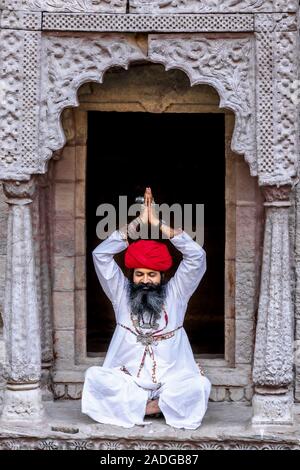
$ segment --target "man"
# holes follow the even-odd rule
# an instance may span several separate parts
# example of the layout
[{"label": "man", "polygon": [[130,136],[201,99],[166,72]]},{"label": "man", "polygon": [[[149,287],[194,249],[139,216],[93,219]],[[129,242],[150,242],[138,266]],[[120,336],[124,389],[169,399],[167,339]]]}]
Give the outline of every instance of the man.
[{"label": "man", "polygon": [[[147,424],[143,417],[162,411],[167,424],[176,428],[196,429],[201,423],[207,408],[211,385],[197,365],[186,333],[183,327],[183,322],[189,299],[199,284],[206,270],[206,252],[187,233],[180,229],[174,230],[158,219],[155,213],[151,188],[146,188],[142,214],[127,226],[115,231],[93,251],[94,265],[100,284],[112,303],[117,324],[104,361],[103,366],[90,367],[86,372],[82,398],[82,412],[99,422],[128,427]],[[165,244],[154,240],[139,240],[129,245],[127,236],[138,224],[149,224],[159,228],[162,232],[182,254],[183,258],[175,274],[169,281],[165,283],[164,274],[172,266],[172,258]],[[125,266],[132,270],[131,280],[126,277],[114,259],[114,255],[125,249]]]}]

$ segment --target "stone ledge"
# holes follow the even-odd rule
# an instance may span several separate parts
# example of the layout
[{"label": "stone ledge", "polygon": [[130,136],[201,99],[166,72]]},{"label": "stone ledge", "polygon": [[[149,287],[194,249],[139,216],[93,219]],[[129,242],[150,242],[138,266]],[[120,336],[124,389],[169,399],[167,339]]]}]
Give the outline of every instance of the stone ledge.
[{"label": "stone ledge", "polygon": [[41,449],[46,450],[71,449],[75,450],[126,449],[211,449],[219,450],[224,449],[300,449],[299,439],[300,421],[300,406],[295,405],[295,426],[262,426],[252,427],[251,422],[252,407],[246,405],[238,404],[209,404],[208,410],[201,426],[195,430],[176,429],[166,424],[163,418],[154,418],[150,424],[127,429],[121,427],[96,423],[88,417],[80,412],[80,403],[72,401],[45,403],[48,416],[47,422],[39,426],[25,427],[0,425],[0,449]]}]

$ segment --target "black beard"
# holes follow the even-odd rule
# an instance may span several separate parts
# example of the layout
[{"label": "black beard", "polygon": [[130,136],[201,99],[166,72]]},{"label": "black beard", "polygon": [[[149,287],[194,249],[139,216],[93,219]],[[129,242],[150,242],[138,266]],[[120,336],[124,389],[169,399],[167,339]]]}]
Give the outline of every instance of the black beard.
[{"label": "black beard", "polygon": [[152,328],[157,329],[159,325],[159,321],[166,295],[166,284],[164,283],[157,284],[149,283],[134,283],[133,281],[129,281],[128,286],[128,292],[129,302],[132,314],[137,317],[139,325],[143,328]]}]

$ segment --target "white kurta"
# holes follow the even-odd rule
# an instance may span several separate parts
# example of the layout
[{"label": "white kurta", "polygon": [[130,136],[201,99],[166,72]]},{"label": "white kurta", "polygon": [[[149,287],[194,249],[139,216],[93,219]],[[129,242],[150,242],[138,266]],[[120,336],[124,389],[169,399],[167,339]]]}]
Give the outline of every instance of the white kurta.
[{"label": "white kurta", "polygon": [[[211,387],[210,381],[201,373],[195,361],[188,337],[183,327],[177,330],[172,337],[158,342],[151,345],[153,356],[147,352],[139,378],[137,375],[146,346],[137,341],[137,337],[131,332],[124,328],[120,324],[134,330],[130,315],[130,309],[126,287],[128,280],[114,259],[114,255],[124,250],[128,245],[117,229],[93,251],[93,256],[96,273],[103,289],[113,304],[117,325],[108,349],[103,365],[90,367],[86,372],[82,398],[82,412],[101,423],[113,424],[129,428],[135,425],[143,425],[149,423],[144,421],[147,399],[159,397],[158,405],[168,425],[178,428],[195,429],[199,426],[206,411]],[[200,282],[206,270],[206,251],[185,232],[183,231],[169,240],[182,253],[183,257],[175,274],[167,283],[166,292],[165,307],[168,317],[168,324],[165,328],[165,316],[161,315],[158,330],[164,328],[161,333],[172,331],[183,324],[188,301]],[[152,377],[153,357],[156,362],[156,384]],[[120,369],[124,365],[131,376]]]}]

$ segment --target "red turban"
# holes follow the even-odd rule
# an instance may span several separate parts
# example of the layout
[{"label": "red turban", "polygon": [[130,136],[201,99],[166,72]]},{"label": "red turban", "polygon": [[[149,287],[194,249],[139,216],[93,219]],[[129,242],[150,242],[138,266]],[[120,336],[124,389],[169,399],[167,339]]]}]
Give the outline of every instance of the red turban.
[{"label": "red turban", "polygon": [[164,243],[151,240],[139,240],[132,243],[127,249],[125,253],[125,266],[128,268],[143,268],[152,269],[156,271],[166,271],[172,266],[173,262],[172,258],[167,247]]}]

